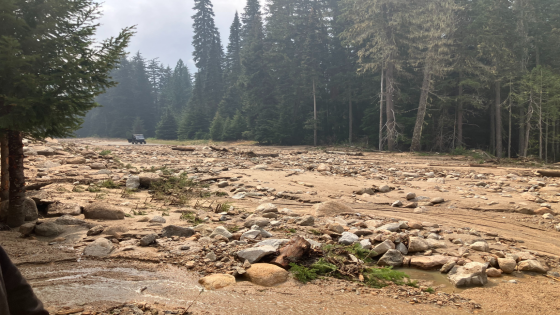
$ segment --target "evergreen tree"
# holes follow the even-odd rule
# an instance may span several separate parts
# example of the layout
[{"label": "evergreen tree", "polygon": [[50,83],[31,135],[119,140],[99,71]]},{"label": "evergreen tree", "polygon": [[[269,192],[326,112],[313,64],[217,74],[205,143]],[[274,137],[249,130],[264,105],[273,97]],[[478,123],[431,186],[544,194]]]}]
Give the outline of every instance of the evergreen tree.
[{"label": "evergreen tree", "polygon": [[201,72],[205,72],[210,62],[211,50],[215,48],[216,40],[219,36],[214,20],[213,6],[210,0],[194,0],[194,5],[193,9],[196,13],[192,16],[193,22],[193,49],[194,47],[193,56],[196,66]]},{"label": "evergreen tree", "polygon": [[171,104],[171,109],[174,114],[182,113],[186,106],[191,96],[192,92],[192,81],[191,76],[187,67],[180,58],[174,70],[171,78],[170,87],[172,95]]},{"label": "evergreen tree", "polygon": [[177,140],[177,132],[178,128],[175,116],[170,109],[166,109],[163,114],[161,119],[157,126],[156,131],[156,138],[166,140]]},{"label": "evergreen tree", "polygon": [[143,134],[145,133],[145,129],[143,120],[139,117],[135,117],[137,118],[133,121],[131,133],[134,134]]},{"label": "evergreen tree", "polygon": [[211,124],[210,131],[210,139],[214,140],[215,141],[219,141],[223,140],[223,136],[224,132],[225,122],[223,118],[220,114],[221,113],[217,112]]}]

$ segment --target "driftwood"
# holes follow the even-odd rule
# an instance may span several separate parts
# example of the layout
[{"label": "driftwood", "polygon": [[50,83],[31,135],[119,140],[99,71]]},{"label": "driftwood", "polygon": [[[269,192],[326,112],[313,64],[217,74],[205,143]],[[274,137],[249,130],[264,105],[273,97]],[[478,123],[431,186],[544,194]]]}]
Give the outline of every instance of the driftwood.
[{"label": "driftwood", "polygon": [[39,190],[43,187],[47,186],[54,183],[54,181],[48,181],[46,182],[42,182],[36,183],[29,185],[25,186],[26,190]]},{"label": "driftwood", "polygon": [[203,179],[199,180],[199,182],[215,181],[218,180],[228,180],[232,178],[227,176],[223,176],[221,177],[215,177]]},{"label": "driftwood", "polygon": [[176,146],[178,147],[174,147],[170,148],[173,150],[182,151],[195,151],[195,148],[193,147],[188,147],[180,146]]},{"label": "driftwood", "polygon": [[537,173],[542,176],[551,177],[560,177],[560,171],[541,170],[540,170],[538,170]]},{"label": "driftwood", "polygon": [[327,154],[347,155],[352,156],[363,156],[363,153],[359,152],[352,152],[334,151],[326,151]]},{"label": "driftwood", "polygon": [[289,241],[287,245],[280,249],[280,255],[270,262],[284,268],[288,267],[290,263],[298,261],[303,256],[309,252],[311,248],[311,244],[302,237],[300,236],[296,236]]},{"label": "driftwood", "polygon": [[256,153],[252,151],[246,151],[248,152],[243,152],[243,155],[245,155],[249,157],[279,157],[279,154],[277,153]]},{"label": "driftwood", "polygon": [[491,168],[496,168],[499,167],[495,165],[483,164],[469,164],[469,167],[474,167]]},{"label": "driftwood", "polygon": [[215,151],[224,152],[231,152],[228,149],[224,148],[220,148],[212,146],[209,146],[211,150]]}]

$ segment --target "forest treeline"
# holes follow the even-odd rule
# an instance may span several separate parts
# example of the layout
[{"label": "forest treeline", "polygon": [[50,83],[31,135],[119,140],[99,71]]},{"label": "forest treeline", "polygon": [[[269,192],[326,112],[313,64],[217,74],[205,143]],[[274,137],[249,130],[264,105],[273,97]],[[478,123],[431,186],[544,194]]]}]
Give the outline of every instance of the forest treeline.
[{"label": "forest treeline", "polygon": [[193,37],[195,71],[190,70],[181,59],[174,68],[165,67],[156,60],[145,60],[139,53],[122,61],[112,77],[121,83],[96,99],[101,106],[89,112],[78,136],[126,137],[131,132],[164,139],[254,140],[264,144],[329,144],[358,142],[386,150],[443,151],[461,148],[485,149],[499,157],[534,156],[554,160],[560,160],[560,0],[267,0],[262,9],[258,0],[248,0],[243,12],[234,16],[227,45],[223,46],[215,23],[211,0],[194,0]]}]

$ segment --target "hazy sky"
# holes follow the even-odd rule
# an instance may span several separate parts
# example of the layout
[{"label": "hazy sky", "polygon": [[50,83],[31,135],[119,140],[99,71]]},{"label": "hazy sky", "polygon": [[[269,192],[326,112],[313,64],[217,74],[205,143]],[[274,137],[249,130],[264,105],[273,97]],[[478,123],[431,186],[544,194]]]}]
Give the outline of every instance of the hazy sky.
[{"label": "hazy sky", "polygon": [[[137,33],[132,40],[128,50],[133,53],[140,51],[147,60],[157,57],[165,65],[169,65],[173,68],[180,57],[187,64],[192,73],[196,70],[192,61],[192,20],[194,0],[104,0],[103,9],[104,15],[100,21],[101,25],[96,36],[101,39],[117,35],[120,29],[126,26],[137,25]],[[220,32],[223,46],[226,47],[229,34],[229,27],[233,20],[236,9],[241,13],[247,0],[212,0],[216,24]]]}]

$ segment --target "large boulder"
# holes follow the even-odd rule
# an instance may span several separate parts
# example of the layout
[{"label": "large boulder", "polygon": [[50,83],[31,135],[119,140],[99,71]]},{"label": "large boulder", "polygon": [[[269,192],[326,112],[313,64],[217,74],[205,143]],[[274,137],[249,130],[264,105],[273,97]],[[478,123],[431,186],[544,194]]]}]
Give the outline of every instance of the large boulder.
[{"label": "large boulder", "polygon": [[30,222],[24,224],[19,227],[19,231],[24,237],[29,236],[34,230],[36,225],[34,222]]},{"label": "large boulder", "polygon": [[448,256],[438,255],[432,256],[416,256],[411,258],[410,264],[412,267],[416,267],[420,269],[426,269],[424,270],[435,269],[439,269],[448,262],[452,260],[456,261],[458,258]]},{"label": "large boulder", "polygon": [[59,235],[63,232],[63,228],[54,222],[44,222],[40,224],[38,224],[35,228],[35,234],[39,235],[40,236],[51,237]]},{"label": "large boulder", "polygon": [[404,257],[400,251],[395,249],[390,249],[381,257],[377,263],[380,266],[387,266],[398,267],[402,266]]},{"label": "large boulder", "polygon": [[114,246],[112,242],[105,238],[99,238],[85,247],[84,252],[84,256],[104,257],[108,256],[111,252],[113,250]]},{"label": "large boulder", "polygon": [[172,225],[170,225],[163,228],[161,233],[163,238],[164,237],[171,237],[175,236],[184,237],[188,237],[193,236],[195,232],[192,228],[188,227],[183,227]]},{"label": "large boulder", "polygon": [[[24,200],[23,205],[24,212],[25,216],[24,220],[27,221],[36,221],[38,218],[38,211],[37,206],[34,200],[26,197]],[[7,217],[8,209],[9,205],[9,201],[2,201],[0,205],[0,221],[5,221]]]},{"label": "large boulder", "polygon": [[521,271],[530,271],[540,273],[546,273],[547,271],[538,260],[522,260],[518,265],[518,270]]},{"label": "large boulder", "polygon": [[226,287],[235,284],[236,280],[234,276],[227,274],[211,274],[213,275],[206,276],[202,278],[197,281],[207,290],[214,290]]},{"label": "large boulder", "polygon": [[87,223],[83,220],[70,215],[64,215],[60,217],[58,217],[55,221],[55,223],[59,225],[87,225]]},{"label": "large boulder", "polygon": [[420,238],[416,237],[410,237],[409,241],[408,252],[421,252],[425,251],[429,249],[429,246],[425,239]]},{"label": "large boulder", "polygon": [[249,248],[242,250],[237,253],[237,256],[242,259],[242,261],[248,260],[250,264],[257,262],[262,258],[267,255],[272,254],[276,252],[276,248],[272,246],[266,245],[265,246],[261,246]]},{"label": "large boulder", "polygon": [[507,258],[498,258],[498,264],[500,268],[504,273],[509,274],[513,273],[513,272],[515,269],[517,264],[515,259],[510,257],[505,257]]},{"label": "large boulder", "polygon": [[470,248],[476,251],[487,252],[489,251],[489,246],[487,242],[483,241],[479,241],[477,242],[476,242],[471,245],[470,244]]},{"label": "large boulder", "polygon": [[373,248],[373,251],[378,255],[382,255],[386,253],[386,252],[390,250],[395,249],[395,244],[390,240],[385,240],[385,241],[379,244]]},{"label": "large boulder", "polygon": [[471,262],[461,266],[455,265],[448,274],[448,280],[457,287],[482,286],[488,282],[486,271],[488,265],[484,263],[475,262]]},{"label": "large boulder", "polygon": [[265,213],[278,213],[278,209],[277,206],[271,203],[264,203],[266,204],[262,204],[257,207],[256,212]]},{"label": "large boulder", "polygon": [[50,216],[60,216],[69,215],[76,216],[81,214],[81,206],[76,203],[65,203],[57,202],[55,203],[49,204],[48,208],[47,209],[47,215]]},{"label": "large boulder", "polygon": [[158,174],[152,173],[142,173],[137,177],[139,177],[140,187],[146,188],[150,188],[151,185],[162,180],[160,176]]},{"label": "large boulder", "polygon": [[315,216],[320,217],[325,216],[330,217],[334,217],[342,213],[351,213],[356,212],[352,208],[342,203],[334,201],[323,202],[325,203],[316,204],[313,208]]},{"label": "large boulder", "polygon": [[112,220],[124,220],[125,215],[124,211],[117,207],[113,205],[107,203],[101,202],[95,202],[97,203],[88,204],[84,209],[84,214],[86,219],[91,219]]},{"label": "large boulder", "polygon": [[273,286],[280,284],[284,282],[288,279],[289,273],[282,268],[275,265],[269,264],[260,263],[256,264],[252,264],[250,268],[246,272],[246,276],[249,281],[255,284],[268,287]]},{"label": "large boulder", "polygon": [[133,175],[128,178],[126,182],[126,188],[131,190],[135,190],[139,188],[140,186],[140,178],[139,176],[135,176]]},{"label": "large boulder", "polygon": [[359,241],[359,237],[356,235],[350,232],[344,232],[338,241],[340,244],[347,245],[351,245]]}]

